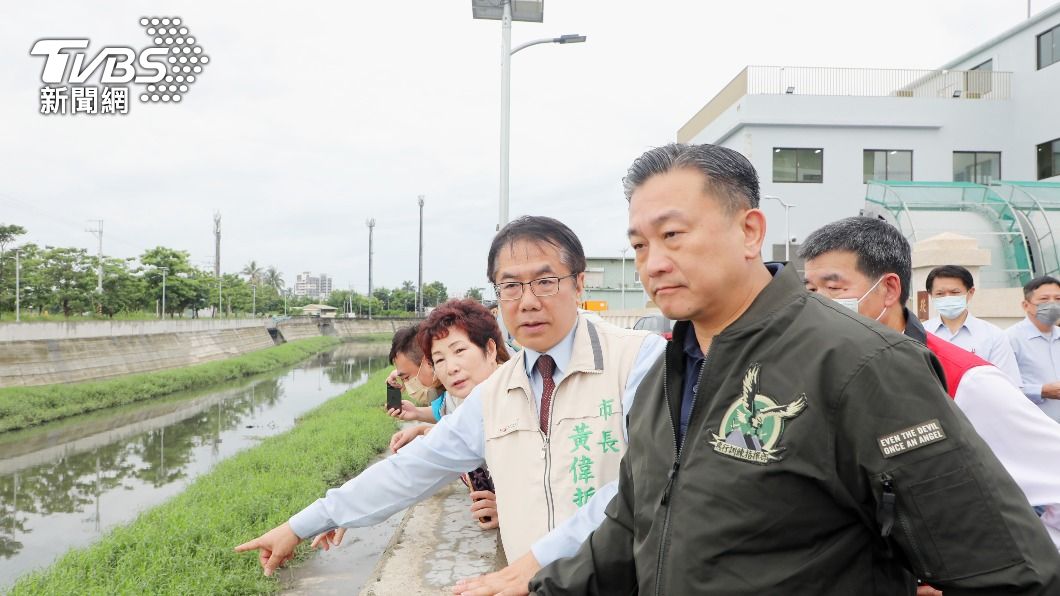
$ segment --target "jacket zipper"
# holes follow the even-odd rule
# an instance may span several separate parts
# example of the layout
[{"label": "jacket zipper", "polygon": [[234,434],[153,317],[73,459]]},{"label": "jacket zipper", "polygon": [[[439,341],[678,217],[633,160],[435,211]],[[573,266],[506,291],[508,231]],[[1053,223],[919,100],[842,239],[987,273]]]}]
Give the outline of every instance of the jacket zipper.
[{"label": "jacket zipper", "polygon": [[552,419],[557,388],[554,387],[552,398],[549,402],[548,425],[548,433],[540,431],[543,439],[542,452],[542,456],[545,460],[545,465],[543,482],[546,501],[547,517],[547,526],[550,532],[555,528],[554,515],[554,498],[551,489],[550,474],[551,462],[550,439],[553,423]]},{"label": "jacket zipper", "polygon": [[[677,437],[677,426],[680,421],[675,421],[671,415],[671,427],[673,435],[675,460],[668,476],[668,481],[664,489],[660,505],[666,509],[662,534],[657,562],[655,594],[658,596],[662,594],[661,588],[664,557],[668,539],[671,509],[670,507],[671,493],[679,471],[684,444],[684,440],[687,440],[687,433],[679,445]],[[664,395],[668,411],[672,412],[670,405],[670,395],[668,381],[668,358],[664,358],[664,375],[663,379]],[[696,385],[700,386],[706,371],[709,356],[705,356]],[[698,396],[698,391],[694,391],[689,414],[689,421],[691,421]],[[680,408],[678,408],[678,418],[680,418]]]},{"label": "jacket zipper", "polygon": [[883,492],[878,510],[878,514],[882,521],[881,536],[886,538],[891,533],[895,520],[908,540],[914,556],[922,569],[925,578],[933,577],[933,572],[928,569],[918,542],[912,532],[905,516],[902,511],[897,508],[893,477],[886,473],[881,478],[882,482]]}]

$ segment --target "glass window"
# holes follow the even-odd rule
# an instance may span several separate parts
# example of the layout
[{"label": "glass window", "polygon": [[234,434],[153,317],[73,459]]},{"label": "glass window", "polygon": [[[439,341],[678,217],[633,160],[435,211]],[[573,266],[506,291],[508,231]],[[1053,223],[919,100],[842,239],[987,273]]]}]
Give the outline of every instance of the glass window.
[{"label": "glass window", "polygon": [[1045,32],[1038,36],[1038,69],[1042,69],[1060,61],[1060,25],[1050,30]]},{"label": "glass window", "polygon": [[819,183],[823,182],[823,149],[817,148],[774,148],[773,163],[773,182],[784,182]]},{"label": "glass window", "polygon": [[867,183],[872,180],[912,181],[912,151],[906,150],[863,150],[863,182]]},{"label": "glass window", "polygon": [[1039,180],[1056,176],[1060,176],[1060,138],[1055,140],[1038,145],[1037,150],[1038,178]]},{"label": "glass window", "polygon": [[953,152],[953,180],[961,182],[971,182],[979,184],[987,184],[1001,179],[1001,152]]}]

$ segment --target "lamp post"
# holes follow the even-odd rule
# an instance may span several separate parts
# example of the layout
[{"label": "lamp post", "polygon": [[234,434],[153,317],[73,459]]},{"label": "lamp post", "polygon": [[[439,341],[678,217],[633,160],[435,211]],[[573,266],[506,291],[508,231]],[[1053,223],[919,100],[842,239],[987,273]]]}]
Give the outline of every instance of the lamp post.
[{"label": "lamp post", "polygon": [[372,269],[373,251],[373,242],[374,228],[376,224],[376,220],[373,218],[366,219],[366,224],[369,230],[368,278],[368,318],[370,321],[372,317],[371,306],[371,300],[373,289]]},{"label": "lamp post", "polygon": [[797,206],[797,205],[788,203],[779,197],[768,195],[764,195],[762,198],[778,201],[784,208],[785,214],[785,261],[790,263],[790,246],[791,242],[790,229],[790,221],[789,214],[790,208]]},{"label": "lamp post", "polygon": [[509,193],[510,102],[510,58],[517,52],[534,45],[548,43],[568,44],[586,42],[586,36],[574,34],[551,38],[540,39],[524,43],[514,48],[511,47],[511,21],[543,22],[543,0],[472,0],[472,10],[474,19],[497,20],[502,21],[501,76],[500,166],[500,188],[498,232],[508,221]]},{"label": "lamp post", "polygon": [[417,315],[421,315],[423,311],[423,217],[424,195],[418,195],[419,217],[419,254],[417,292],[416,303],[416,311]]},{"label": "lamp post", "polygon": [[167,275],[169,268],[167,267],[160,267],[162,274],[162,289],[161,318],[164,320],[166,312],[166,283]]},{"label": "lamp post", "polygon": [[20,249],[15,247],[15,268],[16,280],[15,303],[15,312],[16,316],[15,321],[20,323]]},{"label": "lamp post", "polygon": [[252,316],[256,316],[256,284],[252,284]]},{"label": "lamp post", "polygon": [[625,296],[626,290],[626,254],[630,247],[624,247],[621,249],[622,257],[622,276],[621,299],[622,309],[625,310],[626,306]]}]

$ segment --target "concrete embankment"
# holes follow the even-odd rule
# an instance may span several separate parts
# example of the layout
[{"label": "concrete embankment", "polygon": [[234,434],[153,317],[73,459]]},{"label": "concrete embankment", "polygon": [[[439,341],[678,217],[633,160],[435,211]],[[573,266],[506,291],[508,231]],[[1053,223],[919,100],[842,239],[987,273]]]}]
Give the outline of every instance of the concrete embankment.
[{"label": "concrete embankment", "polygon": [[0,386],[30,386],[104,379],[129,374],[183,367],[226,358],[276,345],[261,320],[170,320],[166,321],[93,321],[70,323],[9,324],[0,326]]},{"label": "concrete embankment", "polygon": [[[0,387],[31,386],[105,379],[130,374],[184,367],[227,358],[266,348],[279,343],[320,336],[352,337],[393,332],[419,319],[346,320],[306,318],[282,321],[275,325],[260,319],[177,319],[161,321],[89,321],[0,325]],[[275,340],[268,328],[275,327]]]}]

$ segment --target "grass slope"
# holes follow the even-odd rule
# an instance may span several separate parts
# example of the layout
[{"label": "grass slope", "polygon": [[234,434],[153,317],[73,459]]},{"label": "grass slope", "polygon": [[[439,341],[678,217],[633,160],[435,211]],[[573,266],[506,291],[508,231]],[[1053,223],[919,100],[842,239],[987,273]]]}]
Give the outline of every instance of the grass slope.
[{"label": "grass slope", "polygon": [[142,373],[99,381],[26,387],[10,387],[0,389],[0,432],[18,429],[101,409],[152,399],[179,391],[200,388],[294,364],[310,356],[340,343],[338,339],[331,337],[313,337],[226,359],[183,368]]},{"label": "grass slope", "polygon": [[[264,440],[259,446],[239,453],[196,480],[185,492],[165,504],[145,512],[129,525],[117,528],[91,547],[71,551],[46,570],[23,577],[12,589],[11,595],[65,594],[258,594],[279,592],[278,579],[263,577],[256,554],[233,554],[232,547],[255,537],[285,521],[292,514],[364,468],[386,446],[397,424],[381,408],[384,398],[382,391],[387,369],[371,376],[366,384],[333,399],[305,415],[291,431]],[[303,557],[308,550],[308,542],[299,547]]]}]

